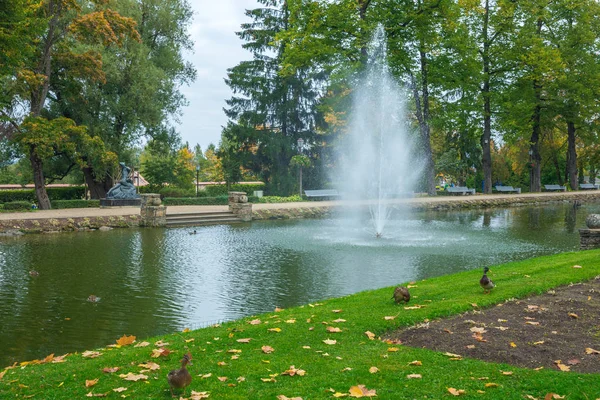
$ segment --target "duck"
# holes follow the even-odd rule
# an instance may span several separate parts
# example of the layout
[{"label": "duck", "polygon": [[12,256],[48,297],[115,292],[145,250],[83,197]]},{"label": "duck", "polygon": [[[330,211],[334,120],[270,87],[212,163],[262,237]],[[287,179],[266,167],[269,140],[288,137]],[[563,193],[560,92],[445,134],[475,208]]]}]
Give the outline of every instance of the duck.
[{"label": "duck", "polygon": [[197,231],[195,230],[192,231],[188,233],[192,235],[197,234]]},{"label": "duck", "polygon": [[39,276],[39,272],[35,270],[31,270],[30,272],[29,270],[29,274],[31,277],[35,277]]},{"label": "duck", "polygon": [[100,299],[100,298],[94,295],[90,295],[89,297],[88,295],[87,301],[90,302],[95,303],[99,301]]},{"label": "duck", "polygon": [[489,273],[489,269],[488,267],[484,267],[484,273],[482,277],[479,282],[481,287],[484,289],[484,293],[488,294],[495,286],[495,285],[492,280],[491,281],[487,275],[488,271]]},{"label": "duck", "polygon": [[191,361],[192,357],[189,352],[184,355],[181,361],[181,368],[179,369],[172,370],[168,373],[167,378],[170,388],[172,397],[176,397],[173,393],[173,387],[178,389],[183,388],[183,396],[185,397],[186,386],[190,385],[192,380],[192,376],[186,368],[187,364],[193,365]]},{"label": "duck", "polygon": [[410,294],[407,288],[402,286],[399,286],[395,288],[393,295],[394,300],[398,305],[401,301],[402,302],[408,303],[410,299]]}]

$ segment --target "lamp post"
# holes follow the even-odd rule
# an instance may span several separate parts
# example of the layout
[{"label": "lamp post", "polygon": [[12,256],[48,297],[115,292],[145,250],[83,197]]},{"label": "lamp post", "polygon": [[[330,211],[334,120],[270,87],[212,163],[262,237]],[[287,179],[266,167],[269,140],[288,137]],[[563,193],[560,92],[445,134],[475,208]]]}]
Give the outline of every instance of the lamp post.
[{"label": "lamp post", "polygon": [[[301,198],[302,196],[302,165],[300,162],[299,169],[299,194]],[[298,150],[299,154],[302,154],[304,141],[302,140],[304,139],[300,138],[297,140]]]},{"label": "lamp post", "polygon": [[200,166],[198,163],[196,166],[196,197],[198,197],[198,193],[199,177]]}]

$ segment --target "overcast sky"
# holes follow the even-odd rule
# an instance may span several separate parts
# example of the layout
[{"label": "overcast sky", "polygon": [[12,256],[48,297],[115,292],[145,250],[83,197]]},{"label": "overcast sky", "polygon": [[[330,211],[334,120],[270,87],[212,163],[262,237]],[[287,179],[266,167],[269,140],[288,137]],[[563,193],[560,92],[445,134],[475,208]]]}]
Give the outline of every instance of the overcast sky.
[{"label": "overcast sky", "polygon": [[254,0],[189,0],[195,12],[193,23],[190,28],[191,39],[194,43],[194,53],[185,55],[187,59],[192,62],[197,71],[197,79],[191,86],[181,88],[189,102],[189,106],[184,108],[181,123],[177,128],[181,133],[183,141],[188,141],[192,147],[197,143],[201,145],[204,152],[210,142],[218,145],[222,128],[228,122],[223,110],[226,101],[232,94],[224,80],[228,68],[235,66],[241,61],[250,59],[252,54],[241,48],[243,42],[234,34],[239,30],[242,23],[251,21],[245,15],[245,10],[256,8],[259,4]]}]

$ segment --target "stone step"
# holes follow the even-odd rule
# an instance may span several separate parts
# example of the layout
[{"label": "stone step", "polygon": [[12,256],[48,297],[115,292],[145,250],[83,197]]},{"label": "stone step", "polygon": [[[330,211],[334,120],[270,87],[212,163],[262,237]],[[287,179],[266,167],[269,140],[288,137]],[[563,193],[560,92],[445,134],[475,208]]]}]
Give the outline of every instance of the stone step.
[{"label": "stone step", "polygon": [[167,220],[167,227],[192,226],[214,225],[217,224],[231,224],[244,222],[242,220],[236,217],[222,217],[220,218],[207,218],[199,219],[193,218],[185,219]]},{"label": "stone step", "polygon": [[234,213],[228,212],[205,212],[203,213],[188,213],[166,214],[167,221],[171,220],[188,219],[205,219],[222,218],[235,217]]}]

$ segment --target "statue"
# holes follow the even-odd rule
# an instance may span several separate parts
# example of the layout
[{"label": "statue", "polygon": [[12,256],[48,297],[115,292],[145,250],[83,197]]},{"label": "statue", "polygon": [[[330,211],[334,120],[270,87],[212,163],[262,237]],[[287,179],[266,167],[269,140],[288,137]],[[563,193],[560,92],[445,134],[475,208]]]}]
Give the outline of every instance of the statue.
[{"label": "statue", "polygon": [[106,196],[106,199],[136,199],[140,198],[132,181],[129,176],[131,169],[124,164],[126,163],[120,162],[119,164],[121,168],[121,177],[120,181],[109,190]]}]

